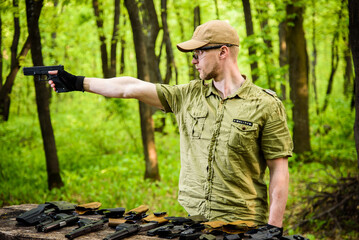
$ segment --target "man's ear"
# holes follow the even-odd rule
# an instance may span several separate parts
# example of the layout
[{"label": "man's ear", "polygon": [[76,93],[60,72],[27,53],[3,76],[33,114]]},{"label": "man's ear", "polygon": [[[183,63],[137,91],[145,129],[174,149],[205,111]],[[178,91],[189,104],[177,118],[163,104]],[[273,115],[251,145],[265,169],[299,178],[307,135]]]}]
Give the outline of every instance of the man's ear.
[{"label": "man's ear", "polygon": [[227,56],[228,58],[229,52],[229,48],[226,46],[224,46],[221,48],[220,49],[219,57],[222,59],[226,58]]}]

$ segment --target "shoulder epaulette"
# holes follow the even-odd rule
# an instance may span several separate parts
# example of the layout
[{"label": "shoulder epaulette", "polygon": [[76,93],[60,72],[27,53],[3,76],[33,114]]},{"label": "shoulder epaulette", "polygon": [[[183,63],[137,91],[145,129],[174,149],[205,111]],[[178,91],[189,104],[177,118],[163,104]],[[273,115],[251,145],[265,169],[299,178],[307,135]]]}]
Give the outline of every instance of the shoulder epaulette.
[{"label": "shoulder epaulette", "polygon": [[273,90],[267,89],[263,89],[263,91],[272,96],[277,97],[276,91],[275,93]]}]

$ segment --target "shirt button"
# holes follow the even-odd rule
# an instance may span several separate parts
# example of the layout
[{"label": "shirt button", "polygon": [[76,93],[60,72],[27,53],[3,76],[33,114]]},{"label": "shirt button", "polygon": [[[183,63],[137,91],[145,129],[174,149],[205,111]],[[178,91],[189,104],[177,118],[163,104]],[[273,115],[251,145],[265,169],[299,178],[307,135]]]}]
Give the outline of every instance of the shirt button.
[{"label": "shirt button", "polygon": [[242,126],[242,130],[245,130],[247,128],[243,127]]}]

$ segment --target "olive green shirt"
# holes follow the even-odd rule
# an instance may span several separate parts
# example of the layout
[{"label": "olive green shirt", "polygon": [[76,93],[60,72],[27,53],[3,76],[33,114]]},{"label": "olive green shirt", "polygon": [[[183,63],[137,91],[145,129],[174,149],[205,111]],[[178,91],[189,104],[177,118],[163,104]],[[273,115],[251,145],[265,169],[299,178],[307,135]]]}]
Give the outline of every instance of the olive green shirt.
[{"label": "olive green shirt", "polygon": [[287,125],[285,110],[280,100],[272,93],[253,84],[250,80],[246,80],[234,95],[222,99],[211,82],[208,83],[202,80],[194,80],[187,84],[172,86],[160,84],[156,85],[158,96],[166,112],[173,112],[177,119],[180,135],[180,141],[181,169],[180,173],[178,201],[190,215],[202,215],[211,220],[221,220],[228,221],[245,220],[252,221],[257,224],[263,224],[267,223],[268,213],[267,188],[264,178],[267,160],[291,156],[292,152],[292,142]]}]

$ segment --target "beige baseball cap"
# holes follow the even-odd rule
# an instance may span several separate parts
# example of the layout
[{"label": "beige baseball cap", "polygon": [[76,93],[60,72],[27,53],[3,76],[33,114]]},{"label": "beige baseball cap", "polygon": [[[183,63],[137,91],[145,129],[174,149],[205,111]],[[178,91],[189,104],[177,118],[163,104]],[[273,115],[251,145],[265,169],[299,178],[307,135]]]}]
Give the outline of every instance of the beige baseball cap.
[{"label": "beige baseball cap", "polygon": [[198,26],[195,30],[193,34],[192,39],[181,43],[177,44],[178,49],[183,52],[188,52],[202,47],[208,44],[227,44],[239,46],[239,37],[236,31],[228,22],[220,20],[213,20]]}]

